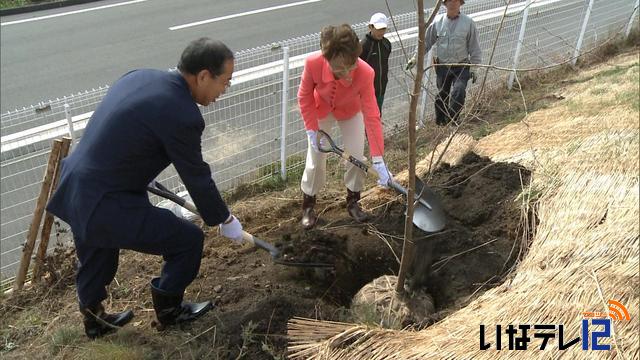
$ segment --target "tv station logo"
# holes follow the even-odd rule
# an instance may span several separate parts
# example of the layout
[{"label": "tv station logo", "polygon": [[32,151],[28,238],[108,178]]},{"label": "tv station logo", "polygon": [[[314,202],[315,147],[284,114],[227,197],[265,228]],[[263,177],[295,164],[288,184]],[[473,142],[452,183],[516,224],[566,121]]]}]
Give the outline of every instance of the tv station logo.
[{"label": "tv station logo", "polygon": [[[581,322],[581,335],[573,338],[567,335],[563,324],[530,324],[508,325],[503,329],[502,325],[495,325],[495,339],[489,339],[491,334],[487,335],[485,325],[480,324],[480,350],[487,350],[493,348],[497,350],[526,350],[531,346],[535,346],[532,342],[539,343],[538,348],[542,350],[548,349],[551,339],[557,339],[555,348],[562,351],[580,343],[583,350],[607,351],[611,349],[610,343],[603,341],[612,335],[611,326],[613,321],[630,321],[630,316],[625,306],[617,300],[608,300],[608,312],[583,312],[583,318]],[[508,339],[503,344],[503,334]]]}]

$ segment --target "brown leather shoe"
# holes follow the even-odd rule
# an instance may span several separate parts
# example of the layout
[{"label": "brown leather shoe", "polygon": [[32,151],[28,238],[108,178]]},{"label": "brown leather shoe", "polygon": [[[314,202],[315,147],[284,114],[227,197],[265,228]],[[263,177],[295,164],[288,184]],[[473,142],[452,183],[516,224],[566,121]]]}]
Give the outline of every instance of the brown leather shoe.
[{"label": "brown leather shoe", "polygon": [[307,230],[312,229],[315,225],[317,221],[317,218],[313,209],[315,205],[316,201],[316,196],[310,196],[304,193],[303,194],[303,200],[302,207],[303,213],[301,222],[304,229]]},{"label": "brown leather shoe", "polygon": [[354,192],[348,189],[347,190],[347,210],[349,214],[355,221],[360,223],[368,221],[370,217],[367,213],[363,212],[360,207],[358,202],[360,199],[360,192]]}]

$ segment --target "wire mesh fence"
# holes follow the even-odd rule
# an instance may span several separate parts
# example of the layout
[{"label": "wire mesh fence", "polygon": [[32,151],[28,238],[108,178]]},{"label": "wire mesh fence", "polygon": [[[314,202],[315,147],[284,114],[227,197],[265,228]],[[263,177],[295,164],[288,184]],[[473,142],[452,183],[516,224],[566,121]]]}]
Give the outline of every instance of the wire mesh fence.
[{"label": "wire mesh fence", "polygon": [[[305,57],[319,49],[319,34],[315,33],[235,53],[236,69],[230,90],[213,105],[201,108],[206,125],[202,140],[204,158],[211,166],[215,181],[221,190],[231,190],[241,184],[263,181],[279,174],[283,168],[289,170],[303,166],[307,146],[303,123],[297,105],[297,93]],[[466,1],[463,11],[475,20],[478,28],[484,63],[511,69],[517,61],[519,68],[543,67],[568,61],[574,56],[585,16],[591,7],[580,51],[587,51],[613,35],[623,33],[630,22],[637,21],[633,15],[635,0],[576,0],[512,1],[507,7],[502,0]],[[107,86],[0,115],[0,130],[2,134],[0,257],[0,273],[3,279],[14,276],[40,187],[52,140],[68,134],[72,123],[74,138],[80,138],[91,114],[108,90]],[[386,135],[407,128],[409,93],[413,83],[413,73],[404,70],[417,45],[416,13],[393,15],[387,34],[393,47],[389,62],[389,78],[383,111],[383,122]],[[433,117],[433,100],[435,92],[435,74],[427,73],[419,122],[427,125]],[[509,72],[481,68],[475,72],[488,71],[486,87],[490,89],[505,86]],[[185,190],[172,166],[158,177],[166,186],[175,191]],[[366,22],[353,26],[361,37],[367,32]],[[470,93],[477,91],[479,84],[470,84]],[[283,71],[288,71],[288,82],[283,85]],[[519,44],[521,49],[519,59],[513,59]],[[525,26],[522,41],[518,41],[523,24]],[[289,59],[288,66],[284,66],[285,51]],[[529,12],[527,22],[523,22],[525,12]]]}]

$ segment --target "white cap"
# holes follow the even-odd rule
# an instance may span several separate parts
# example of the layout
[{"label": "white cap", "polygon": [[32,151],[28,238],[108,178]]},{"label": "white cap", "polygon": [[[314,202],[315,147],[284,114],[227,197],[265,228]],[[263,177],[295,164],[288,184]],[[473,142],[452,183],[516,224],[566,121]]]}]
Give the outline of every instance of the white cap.
[{"label": "white cap", "polygon": [[374,14],[373,14],[370,20],[369,25],[373,25],[375,29],[380,29],[387,28],[387,18],[385,14],[381,13],[376,13]]}]

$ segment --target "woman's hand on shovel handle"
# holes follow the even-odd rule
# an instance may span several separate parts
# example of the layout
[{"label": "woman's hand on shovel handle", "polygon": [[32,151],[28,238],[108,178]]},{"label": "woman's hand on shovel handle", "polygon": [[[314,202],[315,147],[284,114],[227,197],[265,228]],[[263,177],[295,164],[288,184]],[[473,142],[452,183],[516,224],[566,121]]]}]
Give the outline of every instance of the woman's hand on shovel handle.
[{"label": "woman's hand on shovel handle", "polygon": [[378,185],[385,188],[388,188],[392,177],[392,175],[386,166],[382,157],[377,157],[373,157],[373,163],[372,167],[377,174],[379,179],[378,181]]}]

